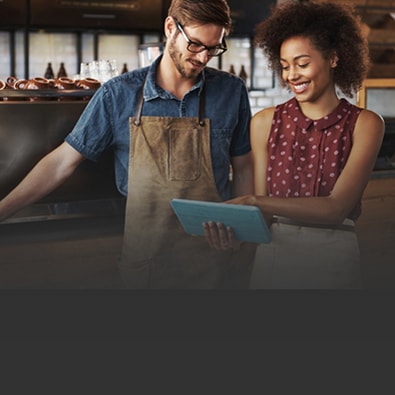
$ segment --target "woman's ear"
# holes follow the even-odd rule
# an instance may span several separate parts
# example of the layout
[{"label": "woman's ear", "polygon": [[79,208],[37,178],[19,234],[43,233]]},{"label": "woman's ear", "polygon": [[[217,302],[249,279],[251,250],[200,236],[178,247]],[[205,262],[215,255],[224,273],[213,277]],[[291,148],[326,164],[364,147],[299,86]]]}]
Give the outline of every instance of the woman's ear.
[{"label": "woman's ear", "polygon": [[336,53],[335,53],[331,56],[330,61],[331,68],[333,68],[337,67],[339,60],[339,58]]}]

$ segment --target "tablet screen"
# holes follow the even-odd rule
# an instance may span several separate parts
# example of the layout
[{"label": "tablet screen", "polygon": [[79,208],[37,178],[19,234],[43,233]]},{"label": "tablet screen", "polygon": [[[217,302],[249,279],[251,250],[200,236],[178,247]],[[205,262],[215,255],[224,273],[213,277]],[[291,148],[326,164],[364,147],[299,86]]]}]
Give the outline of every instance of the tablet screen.
[{"label": "tablet screen", "polygon": [[170,203],[178,219],[187,234],[204,236],[203,222],[213,221],[222,223],[226,226],[231,226],[233,230],[235,238],[241,241],[247,241],[257,243],[269,243],[271,240],[271,234],[262,214],[258,207],[253,206],[230,204],[219,202],[212,202],[183,199],[172,199]]}]

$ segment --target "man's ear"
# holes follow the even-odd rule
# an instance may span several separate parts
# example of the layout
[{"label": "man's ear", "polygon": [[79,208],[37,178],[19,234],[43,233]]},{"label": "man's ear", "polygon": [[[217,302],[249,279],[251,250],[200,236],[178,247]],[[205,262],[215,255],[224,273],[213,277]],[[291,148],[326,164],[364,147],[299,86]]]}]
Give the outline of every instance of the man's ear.
[{"label": "man's ear", "polygon": [[176,26],[173,18],[169,16],[165,19],[164,26],[164,32],[166,36],[166,38],[169,38],[173,33],[176,28]]}]

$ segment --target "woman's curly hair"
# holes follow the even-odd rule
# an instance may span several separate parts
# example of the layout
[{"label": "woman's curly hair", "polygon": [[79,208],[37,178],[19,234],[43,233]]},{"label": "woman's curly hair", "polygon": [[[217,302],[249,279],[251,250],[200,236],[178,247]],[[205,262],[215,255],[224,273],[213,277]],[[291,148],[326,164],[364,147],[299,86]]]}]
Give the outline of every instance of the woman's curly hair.
[{"label": "woman's curly hair", "polygon": [[[360,18],[352,5],[326,2],[300,1],[291,0],[279,4],[272,9],[272,14],[266,19],[257,25],[255,29],[255,44],[262,49],[270,65],[281,78],[280,48],[283,42],[290,37],[300,36],[309,38],[316,49],[320,51],[327,58],[335,50],[339,59],[338,64],[334,71],[334,83],[346,96],[353,97],[353,93],[358,91],[369,70],[369,52],[367,39],[362,32],[362,27]],[[281,83],[286,86],[285,82],[280,78]]]}]

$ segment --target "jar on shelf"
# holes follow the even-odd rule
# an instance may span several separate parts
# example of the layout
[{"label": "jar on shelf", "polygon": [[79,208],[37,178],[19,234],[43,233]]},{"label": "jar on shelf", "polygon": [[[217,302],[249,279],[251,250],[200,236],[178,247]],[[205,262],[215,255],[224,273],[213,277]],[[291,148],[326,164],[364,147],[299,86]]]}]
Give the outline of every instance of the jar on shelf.
[{"label": "jar on shelf", "polygon": [[122,74],[129,72],[128,71],[127,63],[124,63],[123,66],[121,73]]},{"label": "jar on shelf", "polygon": [[65,67],[64,62],[61,62],[60,65],[57,75],[57,78],[61,78],[68,77]]},{"label": "jar on shelf", "polygon": [[44,74],[44,78],[49,79],[54,79],[55,76],[54,73],[51,62],[48,62],[47,67]]},{"label": "jar on shelf", "polygon": [[243,66],[242,64],[241,69],[239,75],[240,78],[243,79],[244,82],[247,83],[248,74],[246,72],[244,64]]}]

